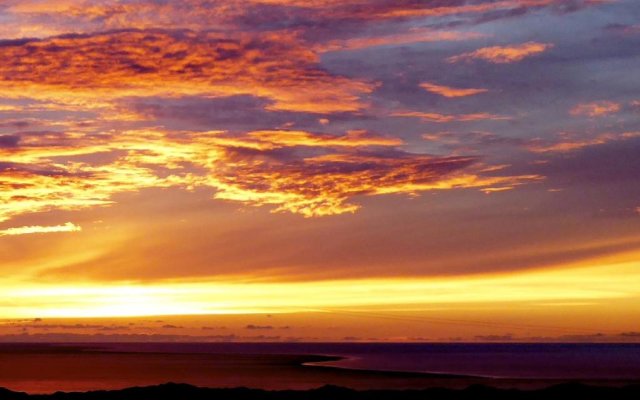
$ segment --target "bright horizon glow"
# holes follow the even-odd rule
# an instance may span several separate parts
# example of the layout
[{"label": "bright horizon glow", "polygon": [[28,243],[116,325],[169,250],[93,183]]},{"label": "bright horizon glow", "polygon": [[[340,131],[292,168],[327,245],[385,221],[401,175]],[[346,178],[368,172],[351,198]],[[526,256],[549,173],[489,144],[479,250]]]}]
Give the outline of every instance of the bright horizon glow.
[{"label": "bright horizon glow", "polygon": [[596,301],[601,300],[640,297],[640,272],[635,261],[616,264],[558,270],[546,270],[488,276],[449,278],[394,278],[282,283],[249,283],[239,284],[220,282],[186,283],[165,283],[142,285],[76,284],[72,286],[56,285],[21,285],[14,287],[4,285],[0,303],[13,302],[17,305],[0,307],[0,313],[7,318],[120,317],[172,315],[256,314],[322,311],[327,309],[356,307],[362,309],[379,310],[402,305],[451,307],[457,304],[487,303]]}]

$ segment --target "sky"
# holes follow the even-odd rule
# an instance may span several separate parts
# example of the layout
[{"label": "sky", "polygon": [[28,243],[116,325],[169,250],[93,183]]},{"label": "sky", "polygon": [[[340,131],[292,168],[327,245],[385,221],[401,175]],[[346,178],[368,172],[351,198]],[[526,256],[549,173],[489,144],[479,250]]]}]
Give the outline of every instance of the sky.
[{"label": "sky", "polygon": [[3,0],[0,9],[0,340],[253,340],[508,341],[588,340],[629,341],[640,339],[636,324],[640,316],[640,101],[640,6],[636,0],[123,0]]}]

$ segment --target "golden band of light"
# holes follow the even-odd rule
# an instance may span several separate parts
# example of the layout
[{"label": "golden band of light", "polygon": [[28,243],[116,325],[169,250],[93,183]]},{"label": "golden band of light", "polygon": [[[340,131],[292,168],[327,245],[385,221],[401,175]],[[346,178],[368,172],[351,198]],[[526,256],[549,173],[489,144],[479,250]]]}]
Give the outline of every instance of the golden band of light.
[{"label": "golden band of light", "polygon": [[556,301],[587,301],[640,297],[640,272],[635,261],[593,267],[553,270],[533,271],[524,273],[474,277],[375,279],[308,282],[250,283],[243,284],[224,282],[141,284],[114,285],[94,283],[75,285],[53,285],[0,282],[0,314],[8,318],[64,317],[112,317],[169,315],[275,313],[350,307],[364,307],[372,310],[401,305],[439,305],[444,307],[473,303]]}]

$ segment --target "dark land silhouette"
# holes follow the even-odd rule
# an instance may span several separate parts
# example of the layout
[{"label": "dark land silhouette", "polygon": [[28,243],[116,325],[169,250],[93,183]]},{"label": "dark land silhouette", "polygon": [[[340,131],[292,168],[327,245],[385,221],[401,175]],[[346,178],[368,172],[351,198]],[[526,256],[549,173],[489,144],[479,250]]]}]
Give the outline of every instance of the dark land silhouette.
[{"label": "dark land silhouette", "polygon": [[160,385],[108,391],[70,392],[58,392],[50,394],[39,394],[31,395],[21,392],[16,392],[0,388],[0,400],[169,400],[313,400],[419,400],[426,399],[477,400],[481,399],[506,400],[540,400],[596,399],[611,400],[640,398],[640,384],[621,387],[607,387],[586,385],[578,383],[569,383],[552,386],[548,388],[535,390],[502,389],[481,385],[473,385],[463,389],[448,389],[434,388],[419,390],[366,390],[360,391],[337,386],[324,386],[316,389],[271,391],[245,388],[203,388],[185,384],[168,383]]}]

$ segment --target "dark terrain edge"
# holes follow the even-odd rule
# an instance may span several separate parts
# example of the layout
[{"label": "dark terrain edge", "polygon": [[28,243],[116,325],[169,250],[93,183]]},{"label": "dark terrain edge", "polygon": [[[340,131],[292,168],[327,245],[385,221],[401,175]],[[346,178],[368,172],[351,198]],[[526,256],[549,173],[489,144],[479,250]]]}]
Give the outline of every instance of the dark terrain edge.
[{"label": "dark terrain edge", "polygon": [[491,399],[495,400],[508,399],[534,400],[541,399],[585,400],[594,399],[614,399],[635,400],[640,399],[640,384],[618,387],[593,386],[577,383],[569,383],[552,386],[544,389],[534,390],[500,389],[482,385],[472,385],[465,389],[443,389],[433,388],[421,390],[364,390],[360,391],[336,386],[326,386],[309,390],[287,390],[273,391],[244,388],[203,388],[186,384],[169,383],[161,385],[144,387],[135,387],[119,390],[79,392],[58,392],[50,394],[29,394],[0,388],[0,400],[170,400],[299,400],[374,400],[383,399],[398,400],[431,399],[472,400]]}]

